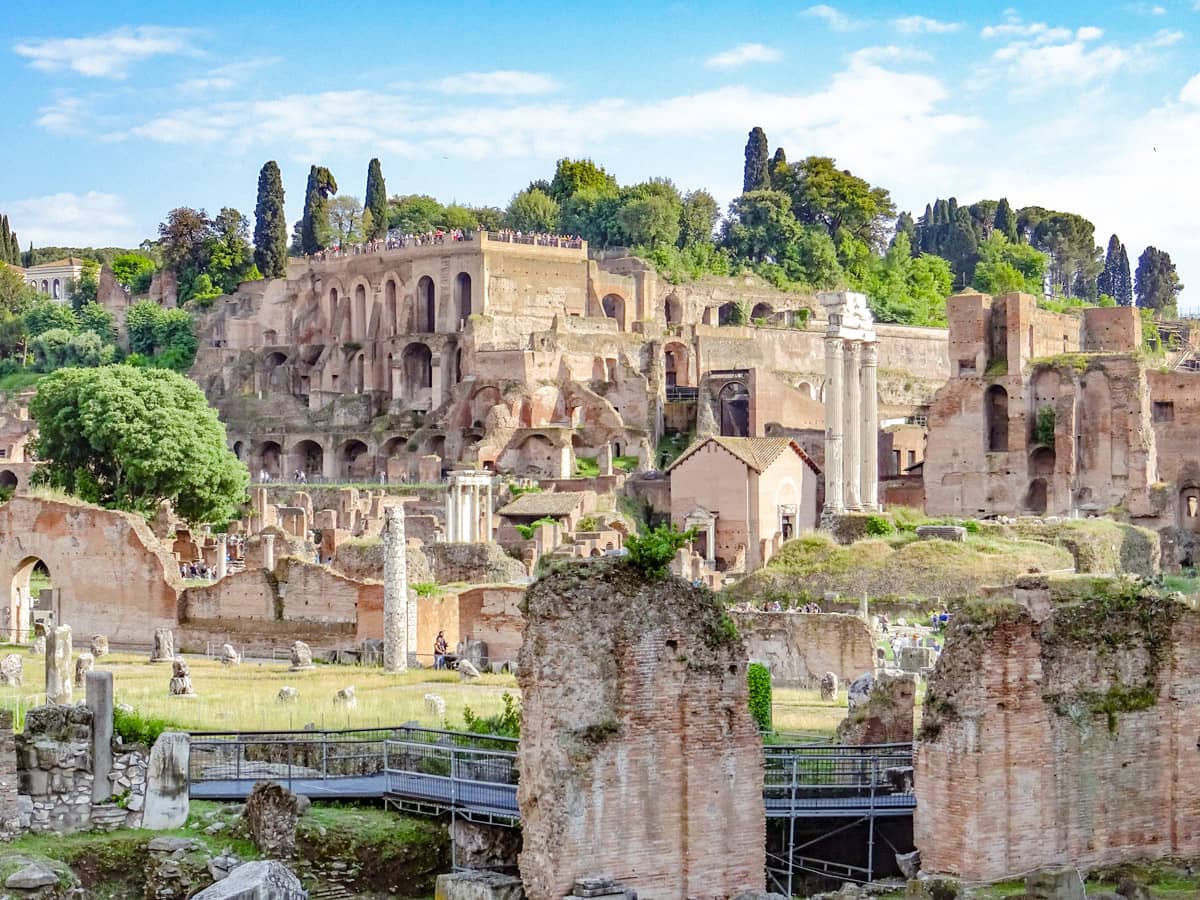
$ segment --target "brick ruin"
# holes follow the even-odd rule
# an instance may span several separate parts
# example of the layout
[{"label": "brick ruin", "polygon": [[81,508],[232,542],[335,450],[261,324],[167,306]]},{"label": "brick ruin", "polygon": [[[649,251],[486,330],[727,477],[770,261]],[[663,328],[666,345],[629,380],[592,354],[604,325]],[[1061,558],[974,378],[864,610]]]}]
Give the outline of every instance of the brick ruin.
[{"label": "brick ruin", "polygon": [[763,888],[765,822],[762,801],[762,744],[749,714],[745,649],[712,593],[674,579],[649,583],[625,564],[603,561],[567,565],[531,587],[527,596],[527,624],[517,677],[522,691],[523,719],[518,761],[523,840],[519,869],[530,900],[559,900],[579,877],[604,873],[644,896],[724,898]]},{"label": "brick ruin", "polygon": [[745,642],[749,658],[768,666],[774,683],[781,686],[814,686],[828,672],[833,672],[841,683],[847,684],[866,673],[874,673],[876,664],[876,644],[869,625],[859,616],[834,613],[810,614],[791,612],[734,612],[733,616]]},{"label": "brick ruin", "polygon": [[927,689],[922,727],[917,739],[915,840],[926,872],[954,874],[968,881],[991,881],[1016,876],[1041,866],[1065,863],[1086,869],[1126,861],[1200,855],[1200,772],[1195,763],[1200,729],[1200,612],[1129,579],[1031,576],[1018,582],[1013,599],[982,606],[956,617]]}]

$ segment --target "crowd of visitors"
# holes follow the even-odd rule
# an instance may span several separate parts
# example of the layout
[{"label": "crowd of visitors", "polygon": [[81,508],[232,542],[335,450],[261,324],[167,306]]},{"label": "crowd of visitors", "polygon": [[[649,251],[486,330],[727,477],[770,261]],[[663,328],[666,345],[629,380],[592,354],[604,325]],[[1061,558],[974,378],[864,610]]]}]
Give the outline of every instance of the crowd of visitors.
[{"label": "crowd of visitors", "polygon": [[[478,234],[475,230],[457,228],[453,229],[437,229],[422,233],[402,233],[390,230],[386,238],[363,242],[344,244],[324,249],[309,256],[318,262],[416,246],[442,245],[476,240]],[[524,233],[520,230],[505,229],[485,233],[491,241],[573,249],[583,249],[583,239],[577,236],[567,236],[544,233]]]}]

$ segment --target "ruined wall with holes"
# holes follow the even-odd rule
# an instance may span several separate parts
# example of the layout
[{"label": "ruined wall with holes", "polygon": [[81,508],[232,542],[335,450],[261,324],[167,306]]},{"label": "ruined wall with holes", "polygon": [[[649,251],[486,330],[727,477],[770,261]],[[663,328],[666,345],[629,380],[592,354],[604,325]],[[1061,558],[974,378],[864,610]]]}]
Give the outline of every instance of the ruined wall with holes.
[{"label": "ruined wall with holes", "polygon": [[566,566],[532,586],[527,593],[527,624],[518,664],[524,717],[518,761],[523,840],[519,869],[530,900],[557,900],[569,892],[575,877],[606,872],[643,896],[724,898],[764,887],[764,821],[761,793],[762,746],[748,712],[745,648],[714,594],[674,579],[651,583],[623,564],[605,561]]},{"label": "ruined wall with holes", "polygon": [[1021,581],[1014,599],[956,617],[927,688],[921,732],[917,735],[915,840],[926,872],[951,873],[973,882],[1015,877],[1040,866],[1067,863],[1087,869],[1134,860],[1200,855],[1200,769],[1196,765],[1200,709],[1200,613],[1123,581],[1079,577],[1056,582],[1042,576]]},{"label": "ruined wall with holes", "polygon": [[813,686],[827,672],[833,672],[841,683],[849,683],[861,675],[875,671],[875,644],[869,626],[858,616],[832,613],[817,614],[756,612],[734,614],[751,660],[765,664],[771,672],[773,683],[788,686]]}]

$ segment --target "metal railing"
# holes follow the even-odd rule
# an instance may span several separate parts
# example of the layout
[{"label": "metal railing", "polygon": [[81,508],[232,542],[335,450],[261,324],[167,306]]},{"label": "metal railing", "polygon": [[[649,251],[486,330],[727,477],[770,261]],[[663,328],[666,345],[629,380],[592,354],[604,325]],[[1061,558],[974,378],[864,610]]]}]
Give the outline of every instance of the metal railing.
[{"label": "metal railing", "polygon": [[270,780],[289,783],[335,779],[382,778],[385,742],[398,729],[348,729],[350,730],[265,732],[222,732],[192,733],[190,742],[189,779],[193,785],[222,782],[232,784]]},{"label": "metal railing", "polygon": [[477,735],[418,728],[397,729],[403,734],[385,741],[386,794],[400,805],[424,806],[492,819],[515,821],[519,815],[516,798],[517,779],[516,760],[517,740],[509,738]]},{"label": "metal railing", "polygon": [[908,814],[915,806],[915,794],[913,790],[913,752],[911,744],[887,744],[856,747],[825,744],[771,745],[764,749],[764,802],[768,817],[782,818],[843,815],[859,813],[867,815]]}]

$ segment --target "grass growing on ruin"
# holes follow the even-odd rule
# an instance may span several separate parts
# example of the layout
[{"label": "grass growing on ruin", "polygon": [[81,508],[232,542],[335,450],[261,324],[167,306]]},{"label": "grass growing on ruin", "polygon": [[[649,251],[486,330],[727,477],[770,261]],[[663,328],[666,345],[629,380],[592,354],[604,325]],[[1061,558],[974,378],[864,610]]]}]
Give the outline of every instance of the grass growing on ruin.
[{"label": "grass growing on ruin", "polygon": [[[425,726],[463,728],[463,708],[469,705],[477,715],[486,716],[503,712],[503,692],[516,693],[515,680],[511,675],[483,675],[476,683],[460,683],[457,673],[417,670],[401,675],[385,675],[381,668],[325,665],[303,672],[288,672],[288,660],[247,662],[231,668],[201,657],[187,657],[197,697],[172,697],[167,690],[172,668],[166,664],[149,664],[145,655],[116,653],[98,660],[97,667],[113,672],[115,701],[133,706],[143,717],[162,718],[185,730],[299,730],[309,723],[324,729],[365,728],[395,725],[414,720]],[[0,687],[0,707],[13,709],[22,722],[24,711],[43,702],[44,657],[30,655],[22,648],[8,648],[24,655],[24,688]],[[349,685],[355,686],[357,709],[346,711],[333,705],[334,692]],[[446,700],[446,721],[425,709],[424,694],[435,693]],[[299,703],[279,704],[275,696],[285,684],[301,691]]]}]

